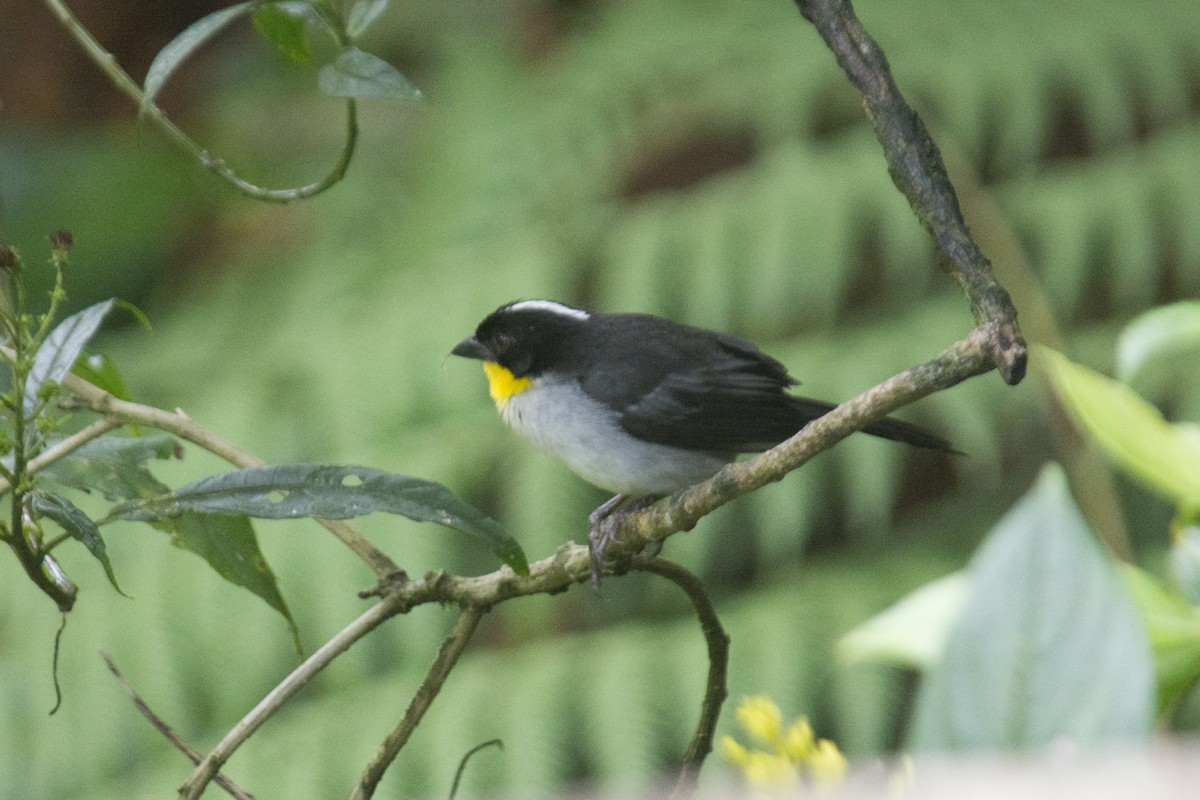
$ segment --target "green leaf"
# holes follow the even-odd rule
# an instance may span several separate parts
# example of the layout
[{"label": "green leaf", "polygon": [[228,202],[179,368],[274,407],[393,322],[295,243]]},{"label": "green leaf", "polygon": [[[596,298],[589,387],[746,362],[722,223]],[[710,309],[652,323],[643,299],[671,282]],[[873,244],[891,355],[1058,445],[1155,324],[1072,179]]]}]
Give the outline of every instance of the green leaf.
[{"label": "green leaf", "polygon": [[176,545],[200,556],[224,579],[253,593],[282,615],[287,621],[298,653],[302,651],[298,628],[279,590],[276,578],[258,545],[256,535],[249,519],[243,515],[182,512],[168,520],[156,522],[170,532]]},{"label": "green leaf", "polygon": [[1149,574],[1131,565],[1123,565],[1122,575],[1144,622],[1153,651],[1160,712],[1170,708],[1200,679],[1200,611],[1191,605],[1181,596],[1168,590]]},{"label": "green leaf", "polygon": [[134,437],[109,435],[88,442],[70,454],[44,468],[42,475],[66,486],[85,491],[98,491],[111,501],[153,497],[168,492],[169,488],[154,478],[145,465],[150,459],[164,459],[181,456],[180,444],[170,435],[158,434],[149,436]]},{"label": "green leaf", "polygon": [[112,359],[104,354],[96,354],[88,356],[81,356],[70,369],[72,373],[121,400],[130,400],[131,396],[123,376]]},{"label": "green leaf", "polygon": [[1200,301],[1184,301],[1153,309],[1139,316],[1125,328],[1118,340],[1116,354],[1116,374],[1123,382],[1134,383],[1141,372],[1152,362],[1190,351],[1200,353]]},{"label": "green leaf", "polygon": [[841,660],[847,663],[870,661],[889,663],[919,669],[929,669],[941,659],[948,634],[966,602],[970,587],[969,576],[964,572],[956,572],[937,579],[915,590],[882,612],[860,624],[840,638],[836,646],[836,653]]},{"label": "green leaf", "polygon": [[286,519],[309,516],[330,519],[346,519],[376,512],[398,514],[417,521],[434,522],[477,537],[519,574],[527,574],[528,565],[521,547],[496,522],[462,500],[440,484],[360,466],[336,466],[299,464],[256,467],[219,474],[185,485],[174,492],[154,498],[123,503],[114,508],[109,517],[139,520],[152,520],[170,517],[183,512],[238,514],[271,519]]},{"label": "green leaf", "polygon": [[86,344],[95,334],[103,320],[114,306],[115,300],[109,299],[93,305],[65,319],[52,330],[36,352],[31,370],[26,380],[23,406],[26,414],[31,414],[37,406],[39,393],[44,385],[51,382],[58,383],[72,368]]},{"label": "green leaf", "polygon": [[359,37],[386,9],[389,4],[389,0],[357,0],[348,12],[346,27],[348,35],[353,39]]},{"label": "green leaf", "polygon": [[335,61],[322,67],[318,76],[319,89],[325,94],[336,97],[377,98],[407,101],[416,101],[422,98],[421,91],[397,69],[382,59],[354,47],[345,47]]},{"label": "green leaf", "polygon": [[101,564],[114,589],[124,595],[118,584],[103,540],[95,522],[65,497],[53,493],[37,490],[30,494],[32,511],[40,517],[51,519],[73,538],[82,542],[87,549]]},{"label": "green leaf", "polygon": [[144,115],[154,101],[162,87],[183,62],[197,49],[212,38],[234,20],[251,12],[259,4],[253,0],[248,0],[209,14],[192,24],[174,38],[156,55],[149,68],[145,79],[139,113]]},{"label": "green leaf", "polygon": [[307,5],[303,3],[266,3],[257,7],[253,14],[254,25],[265,38],[272,43],[288,58],[296,63],[307,64],[312,60],[307,37]]},{"label": "green leaf", "polygon": [[1188,508],[1200,507],[1200,428],[1191,425],[1167,423],[1158,410],[1125,385],[1071,361],[1048,348],[1038,348],[1038,353],[1055,388],[1070,413],[1092,436],[1111,459],[1137,479],[1175,504]]},{"label": "green leaf", "polygon": [[1148,740],[1154,722],[1154,670],[1147,634],[1126,589],[1107,554],[1100,547],[1072,501],[1061,468],[1047,466],[1037,484],[996,526],[979,550],[970,568],[972,588],[965,608],[949,634],[943,660],[925,675],[914,714],[913,743],[918,749],[1000,751],[1041,747],[1063,736],[1083,746],[1115,740]]}]

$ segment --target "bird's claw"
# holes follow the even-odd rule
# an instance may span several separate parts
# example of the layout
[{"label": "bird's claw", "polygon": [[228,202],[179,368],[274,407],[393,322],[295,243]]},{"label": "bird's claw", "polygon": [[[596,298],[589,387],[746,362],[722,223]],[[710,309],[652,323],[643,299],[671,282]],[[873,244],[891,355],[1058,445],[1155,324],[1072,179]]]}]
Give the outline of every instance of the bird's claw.
[{"label": "bird's claw", "polygon": [[589,528],[588,541],[591,564],[591,574],[593,589],[599,593],[601,577],[604,565],[605,554],[608,547],[616,538],[617,533],[627,514],[644,509],[659,499],[660,495],[651,495],[639,498],[624,509],[619,508],[628,498],[624,495],[617,495],[599,507],[589,515]]}]

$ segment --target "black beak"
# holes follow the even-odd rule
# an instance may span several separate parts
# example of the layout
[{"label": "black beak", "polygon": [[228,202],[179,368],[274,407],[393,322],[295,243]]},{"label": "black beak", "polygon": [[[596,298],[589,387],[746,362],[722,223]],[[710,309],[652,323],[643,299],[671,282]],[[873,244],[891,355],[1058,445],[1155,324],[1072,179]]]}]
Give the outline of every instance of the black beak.
[{"label": "black beak", "polygon": [[473,336],[471,336],[462,341],[452,349],[451,354],[457,356],[481,360],[487,360],[491,359],[491,355],[486,347]]}]

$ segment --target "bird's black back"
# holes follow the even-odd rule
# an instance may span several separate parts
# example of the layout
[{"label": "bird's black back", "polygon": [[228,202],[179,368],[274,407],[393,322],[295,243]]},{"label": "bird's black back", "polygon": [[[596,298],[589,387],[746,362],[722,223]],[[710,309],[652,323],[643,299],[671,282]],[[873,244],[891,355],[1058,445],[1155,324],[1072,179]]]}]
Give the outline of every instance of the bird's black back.
[{"label": "bird's black back", "polygon": [[[727,454],[765,450],[783,441],[834,407],[829,403],[790,395],[786,390],[797,383],[782,364],[741,338],[645,315],[596,315],[588,321],[589,335],[564,344],[571,352],[561,363],[582,365],[577,375],[586,393],[618,412],[623,429],[640,439],[685,449]],[[947,441],[911,424],[888,418],[867,427],[864,432],[922,447],[953,450]]]}]

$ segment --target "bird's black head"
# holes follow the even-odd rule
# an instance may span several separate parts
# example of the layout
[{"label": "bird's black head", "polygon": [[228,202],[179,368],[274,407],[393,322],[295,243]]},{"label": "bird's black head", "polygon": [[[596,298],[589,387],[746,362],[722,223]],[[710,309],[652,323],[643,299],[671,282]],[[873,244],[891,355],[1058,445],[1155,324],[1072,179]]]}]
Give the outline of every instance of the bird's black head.
[{"label": "bird's black head", "polygon": [[478,326],[473,336],[463,340],[450,352],[454,355],[498,363],[518,378],[538,375],[556,366],[558,357],[572,337],[590,317],[588,312],[549,300],[523,300],[504,305],[486,317]]}]

